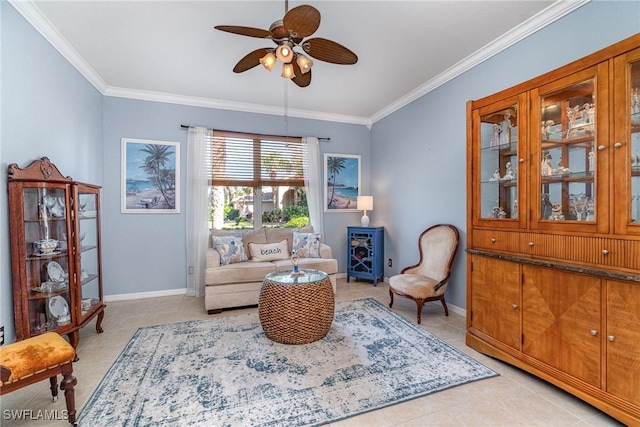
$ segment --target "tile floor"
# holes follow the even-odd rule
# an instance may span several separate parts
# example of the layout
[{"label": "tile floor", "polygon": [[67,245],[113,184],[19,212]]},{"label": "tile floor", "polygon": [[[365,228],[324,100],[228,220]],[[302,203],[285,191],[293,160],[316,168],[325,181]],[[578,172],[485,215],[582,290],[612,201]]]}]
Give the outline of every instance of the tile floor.
[{"label": "tile floor", "polygon": [[[429,303],[424,307],[422,327],[498,372],[500,376],[454,388],[335,423],[331,426],[585,426],[615,426],[620,424],[604,413],[559,389],[516,368],[478,353],[464,345],[465,318],[451,311],[449,317],[445,317],[440,303]],[[103,324],[104,334],[96,334],[93,323],[82,330],[78,350],[79,361],[74,364],[74,373],[78,380],[76,388],[76,406],[79,413],[107,371],[138,327],[237,314],[257,308],[233,310],[210,316],[205,312],[203,299],[183,296],[173,296],[108,303]],[[31,410],[35,416],[40,411],[65,410],[63,393],[57,402],[52,403],[47,380],[0,397],[0,425],[8,427],[23,426],[68,426],[67,422],[44,420],[22,420],[8,419],[11,410]],[[373,297],[388,305],[389,298],[387,284],[380,283],[374,288],[369,282],[338,279],[336,297],[337,301]],[[415,304],[408,299],[395,298],[394,311],[415,321]]]}]

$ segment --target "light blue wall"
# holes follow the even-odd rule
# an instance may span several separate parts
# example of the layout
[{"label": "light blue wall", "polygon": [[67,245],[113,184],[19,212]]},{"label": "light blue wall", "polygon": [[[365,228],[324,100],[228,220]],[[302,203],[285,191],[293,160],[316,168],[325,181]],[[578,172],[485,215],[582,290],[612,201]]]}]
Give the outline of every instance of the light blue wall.
[{"label": "light blue wall", "polygon": [[[314,120],[289,118],[287,123],[282,116],[254,114],[110,97],[104,97],[104,157],[105,179],[102,197],[104,288],[106,295],[172,290],[186,288],[185,204],[187,191],[183,179],[181,183],[180,214],[124,214],[120,213],[121,197],[121,137],[180,142],[182,178],[185,176],[187,131],[179,126],[183,124],[243,132],[282,135],[331,137],[331,142],[320,142],[321,156],[325,152],[362,155],[362,168],[363,194],[369,191],[369,161],[370,132],[365,126],[344,124]],[[325,242],[333,248],[334,256],[339,260],[339,271],[347,271],[343,260],[346,256],[346,225],[358,225],[361,213],[327,213],[324,217]]]},{"label": "light blue wall", "polygon": [[416,251],[417,237],[427,226],[442,222],[452,223],[461,231],[461,242],[446,300],[459,307],[466,307],[465,241],[466,237],[466,102],[503,90],[594,52],[640,31],[640,1],[592,1],[568,15],[385,118],[375,123],[372,128],[372,189],[376,204],[375,214],[378,223],[386,227],[385,258],[393,258],[393,268],[386,267],[385,276],[397,274],[402,267],[416,262],[418,258]]},{"label": "light blue wall", "polygon": [[5,326],[6,342],[14,340],[14,321],[10,261],[6,171],[9,163],[17,163],[21,168],[43,156],[49,157],[65,176],[70,176],[77,180],[101,185],[103,181],[102,126],[102,95],[82,76],[6,2],[1,1],[1,61],[2,67],[0,83],[1,102],[0,161],[0,276],[0,324]]},{"label": "light blue wall", "polygon": [[[465,237],[466,193],[465,102],[506,88],[574,60],[640,31],[640,2],[596,2],[586,5],[564,18],[375,124],[371,132],[363,126],[290,118],[287,126],[281,117],[123,99],[102,96],[6,2],[1,2],[1,115],[0,164],[5,170],[9,162],[24,166],[34,159],[46,155],[68,176],[103,186],[103,270],[106,295],[173,290],[185,287],[185,186],[182,180],[181,214],[120,214],[120,138],[124,137],[181,142],[182,176],[185,170],[187,131],[180,129],[180,123],[259,133],[329,136],[332,142],[321,142],[321,153],[362,154],[363,194],[374,194],[375,210],[369,213],[373,224],[386,226],[386,258],[394,258],[394,268],[386,268],[385,276],[397,273],[401,267],[416,262],[415,246],[418,234],[427,226],[437,222],[451,222],[460,229],[463,242]],[[0,324],[4,324],[8,341],[13,340],[13,312],[8,241],[7,200],[0,196]],[[339,261],[339,271],[345,272],[345,226],[359,224],[360,213],[329,213],[324,216],[325,239]],[[465,307],[464,243],[455,267],[447,299],[454,305]],[[6,175],[2,175],[0,194],[6,194]]]}]

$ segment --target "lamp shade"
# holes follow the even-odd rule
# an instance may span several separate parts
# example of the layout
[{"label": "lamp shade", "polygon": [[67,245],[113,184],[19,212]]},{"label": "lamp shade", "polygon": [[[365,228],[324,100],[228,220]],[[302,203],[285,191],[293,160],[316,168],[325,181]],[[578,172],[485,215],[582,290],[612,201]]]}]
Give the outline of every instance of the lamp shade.
[{"label": "lamp shade", "polygon": [[270,52],[265,55],[259,60],[262,65],[268,70],[271,71],[276,62],[276,56],[271,52]]},{"label": "lamp shade", "polygon": [[285,43],[282,43],[276,50],[276,55],[279,60],[284,63],[290,63],[293,58],[294,54],[293,50],[289,44]]},{"label": "lamp shade", "polygon": [[288,79],[295,77],[294,69],[292,64],[290,63],[284,63],[282,67],[282,72],[281,76],[284,78],[290,78]]},{"label": "lamp shade", "polygon": [[309,72],[310,70],[313,65],[313,61],[309,59],[309,58],[302,54],[298,53],[297,56],[296,61],[300,68],[303,74]]},{"label": "lamp shade", "polygon": [[357,199],[357,209],[360,210],[372,210],[373,208],[373,197],[371,196],[358,196]]}]

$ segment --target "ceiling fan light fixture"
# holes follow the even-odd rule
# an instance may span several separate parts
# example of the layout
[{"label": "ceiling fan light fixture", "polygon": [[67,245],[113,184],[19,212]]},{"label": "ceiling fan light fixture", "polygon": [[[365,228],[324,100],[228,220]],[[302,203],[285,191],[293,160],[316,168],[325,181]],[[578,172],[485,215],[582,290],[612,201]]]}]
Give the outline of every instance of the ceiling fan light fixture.
[{"label": "ceiling fan light fixture", "polygon": [[274,66],[276,62],[276,54],[275,56],[273,52],[268,52],[268,53],[261,58],[260,57],[260,62],[267,70],[271,71]]},{"label": "ceiling fan light fixture", "polygon": [[293,58],[294,54],[293,50],[289,43],[285,42],[281,44],[280,44],[276,50],[276,55],[279,60],[283,63],[286,64],[290,63]]},{"label": "ceiling fan light fixture", "polygon": [[290,63],[284,63],[282,68],[282,72],[281,76],[284,78],[290,79],[294,77],[295,77],[294,69],[292,64]]},{"label": "ceiling fan light fixture", "polygon": [[296,61],[300,69],[303,74],[306,73],[310,71],[312,66],[313,66],[313,61],[309,59],[309,58],[302,54],[298,53],[297,56]]}]

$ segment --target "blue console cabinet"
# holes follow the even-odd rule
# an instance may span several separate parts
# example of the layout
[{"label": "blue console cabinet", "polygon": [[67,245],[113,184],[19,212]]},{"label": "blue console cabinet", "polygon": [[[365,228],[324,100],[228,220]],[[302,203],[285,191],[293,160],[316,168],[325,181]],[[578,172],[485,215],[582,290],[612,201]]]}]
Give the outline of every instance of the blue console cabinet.
[{"label": "blue console cabinet", "polygon": [[347,283],[350,277],[372,280],[374,285],[377,285],[378,279],[383,280],[384,274],[384,227],[347,227]]}]

